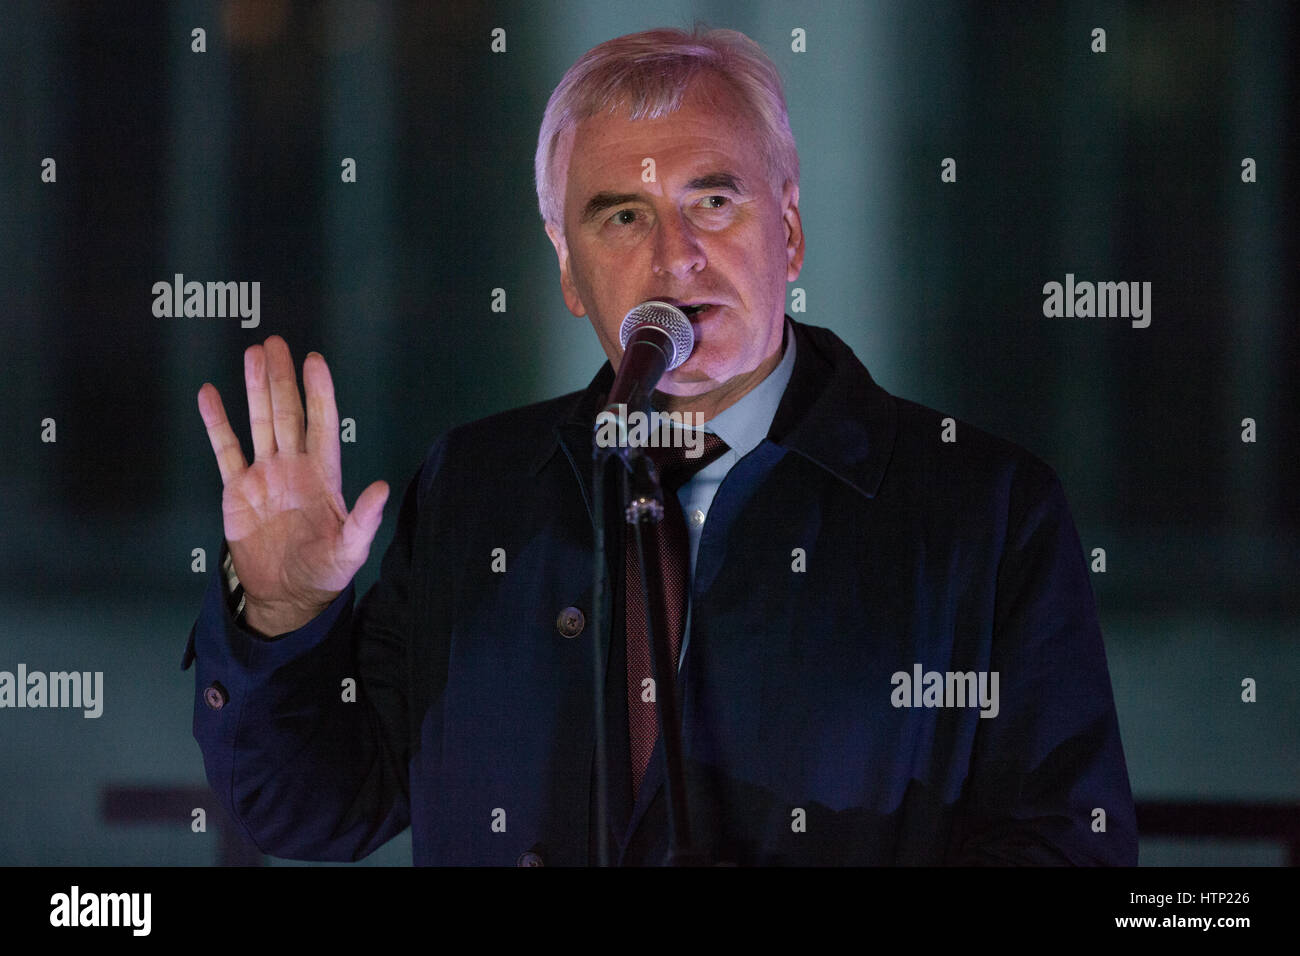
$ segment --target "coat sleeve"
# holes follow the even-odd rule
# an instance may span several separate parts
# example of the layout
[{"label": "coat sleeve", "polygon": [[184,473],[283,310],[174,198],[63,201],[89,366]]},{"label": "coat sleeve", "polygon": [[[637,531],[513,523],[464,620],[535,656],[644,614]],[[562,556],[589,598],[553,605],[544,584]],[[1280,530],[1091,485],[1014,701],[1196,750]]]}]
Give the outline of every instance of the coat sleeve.
[{"label": "coat sleeve", "polygon": [[[417,516],[427,461],[406,489],[393,538],[382,561],[380,577],[354,611],[351,582],[327,609],[302,628],[268,640],[236,624],[228,605],[219,561],[212,576],[182,666],[196,661],[193,733],[202,751],[207,778],[216,796],[262,852],[295,859],[346,861],[361,859],[409,825],[409,754],[406,682]],[[355,692],[346,693],[351,678]]]},{"label": "coat sleeve", "polygon": [[1134,808],[1099,624],[1086,562],[1059,480],[1049,467],[1040,463],[1020,470],[1011,484],[1007,539],[997,576],[990,669],[999,672],[1000,708],[996,717],[979,720],[970,769],[948,859],[962,865],[992,864],[1131,865],[1137,864],[1137,839]]}]

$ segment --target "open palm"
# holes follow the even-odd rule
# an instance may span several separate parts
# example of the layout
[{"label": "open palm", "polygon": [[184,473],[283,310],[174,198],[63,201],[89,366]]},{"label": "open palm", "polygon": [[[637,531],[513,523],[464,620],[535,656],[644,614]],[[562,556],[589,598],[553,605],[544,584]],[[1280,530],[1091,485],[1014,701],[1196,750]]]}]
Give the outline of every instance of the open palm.
[{"label": "open palm", "polygon": [[342,497],[338,417],[331,376],[323,357],[313,351],[304,360],[303,373],[308,413],[304,414],[291,354],[283,338],[273,336],[245,351],[245,376],[255,459],[248,464],[228,420],[217,388],[205,382],[198,394],[198,403],[222,477],[224,531],[236,572],[245,590],[247,623],[269,636],[295,629],[312,619],[340,593],[367,559],[389,491],[385,481],[374,482],[363,491],[350,514]]}]

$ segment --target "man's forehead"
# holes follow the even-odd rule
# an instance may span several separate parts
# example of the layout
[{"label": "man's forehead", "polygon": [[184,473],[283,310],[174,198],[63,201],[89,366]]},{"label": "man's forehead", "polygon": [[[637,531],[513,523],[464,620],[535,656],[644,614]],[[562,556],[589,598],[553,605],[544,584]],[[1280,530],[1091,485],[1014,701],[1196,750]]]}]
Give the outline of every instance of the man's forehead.
[{"label": "man's forehead", "polygon": [[[758,186],[749,167],[754,162],[756,132],[728,90],[697,82],[686,92],[679,109],[656,118],[630,119],[630,110],[621,105],[614,111],[598,113],[566,128],[557,140],[554,167],[566,185],[565,203],[588,204],[595,193],[634,189],[659,194],[661,189],[645,180],[646,160],[654,160],[656,173],[660,166],[673,167],[683,190],[720,189],[742,192]],[[721,124],[700,123],[700,112],[715,114],[724,119]],[[653,140],[662,137],[664,148],[658,152],[646,145],[647,136]],[[699,145],[699,150],[681,148]]]}]

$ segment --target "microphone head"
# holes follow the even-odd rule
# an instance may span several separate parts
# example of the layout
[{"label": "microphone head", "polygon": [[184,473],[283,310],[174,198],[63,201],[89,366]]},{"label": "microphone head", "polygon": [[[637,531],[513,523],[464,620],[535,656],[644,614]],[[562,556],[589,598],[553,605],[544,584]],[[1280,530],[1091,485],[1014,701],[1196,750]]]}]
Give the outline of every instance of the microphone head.
[{"label": "microphone head", "polygon": [[673,353],[665,370],[670,371],[682,365],[692,353],[694,344],[694,333],[690,321],[682,310],[668,303],[656,300],[651,300],[640,304],[627,313],[620,328],[620,344],[625,350],[632,335],[637,329],[648,326],[659,330],[665,334],[673,346]]}]

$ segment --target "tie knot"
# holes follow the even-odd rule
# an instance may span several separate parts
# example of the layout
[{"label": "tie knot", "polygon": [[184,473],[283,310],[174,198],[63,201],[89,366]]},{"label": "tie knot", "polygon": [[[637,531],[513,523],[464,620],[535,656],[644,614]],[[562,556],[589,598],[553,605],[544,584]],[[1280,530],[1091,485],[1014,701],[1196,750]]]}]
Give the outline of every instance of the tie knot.
[{"label": "tie knot", "polygon": [[710,432],[704,432],[702,450],[698,441],[689,446],[674,444],[667,447],[647,448],[646,452],[659,469],[661,486],[665,492],[674,492],[688,481],[696,473],[715,460],[728,450],[726,443],[718,436]]}]

